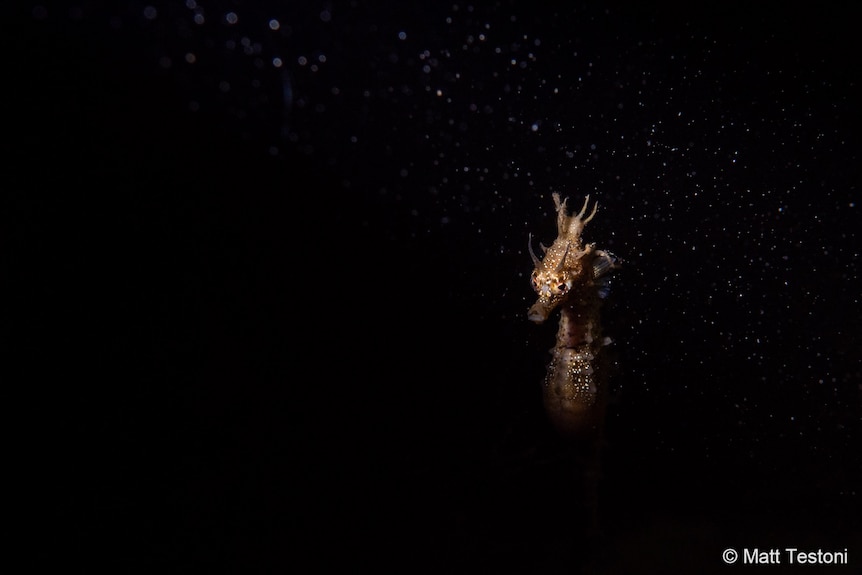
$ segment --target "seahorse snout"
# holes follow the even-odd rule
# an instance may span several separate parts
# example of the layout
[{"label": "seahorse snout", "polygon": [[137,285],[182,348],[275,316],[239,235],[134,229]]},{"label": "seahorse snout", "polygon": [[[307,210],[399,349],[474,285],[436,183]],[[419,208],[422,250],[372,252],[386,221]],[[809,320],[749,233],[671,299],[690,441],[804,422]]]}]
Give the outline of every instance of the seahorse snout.
[{"label": "seahorse snout", "polygon": [[538,324],[543,323],[548,317],[551,309],[540,301],[537,301],[528,311],[528,320]]}]

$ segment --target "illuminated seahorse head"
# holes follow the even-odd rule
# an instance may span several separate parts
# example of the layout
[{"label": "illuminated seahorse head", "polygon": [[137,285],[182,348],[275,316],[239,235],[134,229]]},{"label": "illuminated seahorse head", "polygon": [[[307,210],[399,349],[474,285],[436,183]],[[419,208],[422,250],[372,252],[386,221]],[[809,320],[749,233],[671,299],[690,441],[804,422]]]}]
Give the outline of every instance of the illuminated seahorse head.
[{"label": "illuminated seahorse head", "polygon": [[539,297],[528,313],[528,319],[536,323],[543,323],[555,309],[562,304],[567,303],[585,282],[592,282],[593,277],[592,270],[589,266],[593,258],[585,256],[591,255],[595,247],[592,243],[584,247],[581,238],[581,234],[585,226],[595,215],[598,205],[595,204],[589,216],[585,217],[589,202],[588,195],[580,212],[573,216],[569,216],[565,200],[561,202],[559,194],[553,193],[557,214],[558,236],[549,248],[541,246],[545,253],[543,260],[538,258],[532,248],[532,237],[529,241],[529,251],[534,264],[531,280],[532,287]]}]

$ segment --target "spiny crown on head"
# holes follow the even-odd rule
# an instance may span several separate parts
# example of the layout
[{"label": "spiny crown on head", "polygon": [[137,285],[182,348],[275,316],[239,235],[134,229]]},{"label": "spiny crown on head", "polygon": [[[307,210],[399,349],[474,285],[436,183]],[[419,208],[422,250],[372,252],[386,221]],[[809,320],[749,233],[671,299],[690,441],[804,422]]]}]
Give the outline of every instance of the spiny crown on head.
[{"label": "spiny crown on head", "polygon": [[561,202],[560,197],[558,193],[553,193],[553,197],[558,215],[558,233],[561,237],[565,235],[567,238],[580,244],[580,236],[586,224],[592,220],[596,213],[599,204],[595,203],[592,211],[588,217],[584,218],[589,202],[590,195],[585,196],[585,202],[580,212],[574,216],[569,216],[567,209],[567,198]]}]

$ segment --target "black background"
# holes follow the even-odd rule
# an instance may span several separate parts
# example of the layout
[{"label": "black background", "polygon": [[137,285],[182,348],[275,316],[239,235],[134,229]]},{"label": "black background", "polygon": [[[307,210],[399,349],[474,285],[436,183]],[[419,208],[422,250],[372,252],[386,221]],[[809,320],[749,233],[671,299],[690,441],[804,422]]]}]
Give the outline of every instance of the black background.
[{"label": "black background", "polygon": [[[508,2],[480,5],[424,3],[185,4],[121,2],[110,6],[31,4],[7,21],[5,194],[12,202],[5,274],[14,291],[8,348],[26,370],[19,387],[26,390],[25,478],[47,510],[32,517],[43,554],[98,570],[180,572],[390,571],[568,573],[720,572],[768,568],[721,563],[724,548],[849,550],[851,563],[862,561],[859,497],[862,382],[859,213],[859,47],[851,12],[824,4],[789,12],[777,6],[737,9],[720,2],[682,10]],[[525,321],[530,303],[528,232],[548,244],[554,237],[552,191],[601,203],[585,237],[624,259],[605,312],[616,367],[599,472],[599,533],[591,532],[584,475],[595,471],[549,428],[539,390],[555,328]]]}]

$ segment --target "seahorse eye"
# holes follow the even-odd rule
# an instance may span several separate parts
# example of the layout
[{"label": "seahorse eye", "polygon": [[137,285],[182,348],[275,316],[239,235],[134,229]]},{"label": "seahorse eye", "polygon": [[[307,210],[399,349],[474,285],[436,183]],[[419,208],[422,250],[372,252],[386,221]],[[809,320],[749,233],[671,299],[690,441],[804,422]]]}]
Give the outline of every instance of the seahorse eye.
[{"label": "seahorse eye", "polygon": [[558,290],[561,292],[565,292],[568,288],[567,284],[563,283],[562,283],[558,285]]}]

